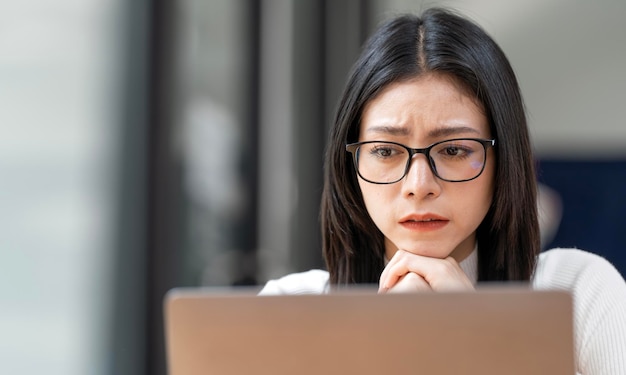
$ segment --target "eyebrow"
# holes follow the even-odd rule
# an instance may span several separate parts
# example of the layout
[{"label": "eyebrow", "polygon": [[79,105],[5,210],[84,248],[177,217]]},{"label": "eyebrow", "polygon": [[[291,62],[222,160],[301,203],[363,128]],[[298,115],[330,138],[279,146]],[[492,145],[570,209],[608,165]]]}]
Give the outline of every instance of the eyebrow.
[{"label": "eyebrow", "polygon": [[[444,127],[439,127],[428,132],[428,137],[433,138],[439,138],[454,135],[469,133],[480,134],[480,132],[472,127],[464,126],[448,126]],[[366,133],[377,133],[395,136],[408,136],[411,132],[409,128],[403,127],[387,126],[383,125],[381,126],[373,126],[366,129]]]},{"label": "eyebrow", "polygon": [[368,127],[366,130],[367,133],[378,133],[396,136],[405,136],[410,134],[410,130],[405,127],[401,127],[381,125],[377,126]]},{"label": "eyebrow", "polygon": [[465,126],[455,126],[453,127],[442,127],[431,130],[428,134],[429,137],[436,138],[467,133],[481,134],[477,129]]}]

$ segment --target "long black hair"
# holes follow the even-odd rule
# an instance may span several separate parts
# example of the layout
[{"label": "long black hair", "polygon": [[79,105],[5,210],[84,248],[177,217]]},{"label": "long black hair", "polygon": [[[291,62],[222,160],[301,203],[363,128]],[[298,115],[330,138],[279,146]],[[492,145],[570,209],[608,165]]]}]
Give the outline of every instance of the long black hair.
[{"label": "long black hair", "polygon": [[372,221],[367,211],[358,185],[357,176],[349,154],[345,151],[345,144],[357,141],[361,116],[364,106],[391,83],[407,80],[428,73],[444,74],[453,77],[472,93],[484,108],[492,135],[496,139],[495,156],[496,161],[494,191],[491,207],[476,233],[478,245],[478,281],[529,280],[533,273],[540,248],[540,240],[536,201],[536,184],[533,158],[522,97],[515,75],[504,53],[489,35],[475,23],[451,11],[433,7],[420,15],[400,15],[386,22],[369,38],[351,72],[337,109],[335,120],[329,136],[325,160],[324,185],[321,206],[321,226],[324,256],[332,284],[377,283],[384,266],[384,237]]}]

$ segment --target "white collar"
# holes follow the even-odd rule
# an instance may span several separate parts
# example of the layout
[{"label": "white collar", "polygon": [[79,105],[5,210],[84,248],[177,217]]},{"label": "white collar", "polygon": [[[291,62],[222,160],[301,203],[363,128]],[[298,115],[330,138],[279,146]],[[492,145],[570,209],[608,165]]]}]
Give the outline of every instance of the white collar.
[{"label": "white collar", "polygon": [[474,249],[464,260],[462,260],[459,264],[461,268],[470,280],[475,285],[477,282],[478,257],[478,251],[476,245]]}]

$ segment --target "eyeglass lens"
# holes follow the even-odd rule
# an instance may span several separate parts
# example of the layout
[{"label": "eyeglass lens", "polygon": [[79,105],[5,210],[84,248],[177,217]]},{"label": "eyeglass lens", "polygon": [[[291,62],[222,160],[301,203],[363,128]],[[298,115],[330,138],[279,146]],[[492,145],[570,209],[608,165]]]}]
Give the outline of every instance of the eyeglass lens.
[{"label": "eyeglass lens", "polygon": [[[477,140],[464,139],[447,141],[432,145],[428,154],[433,171],[439,178],[449,181],[466,181],[477,177],[483,170],[485,162],[485,146]],[[408,170],[412,156],[407,148],[399,144],[384,142],[374,142],[360,145],[356,152],[358,171],[362,178],[375,183],[392,183],[398,181],[404,177]]]}]

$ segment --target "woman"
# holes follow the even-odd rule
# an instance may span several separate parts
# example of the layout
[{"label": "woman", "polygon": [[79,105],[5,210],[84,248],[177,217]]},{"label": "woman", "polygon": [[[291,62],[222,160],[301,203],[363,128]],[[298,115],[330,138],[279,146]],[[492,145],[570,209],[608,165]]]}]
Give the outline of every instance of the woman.
[{"label": "woman", "polygon": [[319,270],[290,275],[267,283],[260,294],[303,293],[325,293],[331,289],[357,284],[377,284],[380,292],[472,290],[478,281],[527,281],[536,289],[563,289],[571,292],[575,302],[574,312],[578,371],[584,374],[626,374],[626,284],[615,268],[599,256],[573,249],[555,249],[539,254],[540,247],[534,163],[520,90],[511,67],[502,51],[480,27],[452,12],[431,8],[420,17],[408,15],[395,18],[383,25],[368,41],[348,80],[330,136],[325,164],[325,182],[321,212],[323,247],[328,272]]}]

